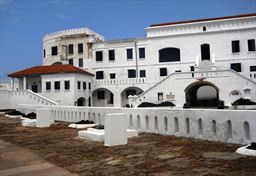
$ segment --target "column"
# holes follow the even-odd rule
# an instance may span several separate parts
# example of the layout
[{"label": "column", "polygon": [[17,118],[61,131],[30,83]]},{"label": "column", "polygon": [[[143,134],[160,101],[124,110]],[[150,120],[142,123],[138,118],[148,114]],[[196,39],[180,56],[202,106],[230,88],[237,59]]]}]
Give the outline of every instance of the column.
[{"label": "column", "polygon": [[11,78],[11,89],[13,92],[14,88],[14,78]]},{"label": "column", "polygon": [[27,85],[26,87],[27,83],[27,78],[25,77],[23,77],[23,90],[26,90],[27,89]]}]

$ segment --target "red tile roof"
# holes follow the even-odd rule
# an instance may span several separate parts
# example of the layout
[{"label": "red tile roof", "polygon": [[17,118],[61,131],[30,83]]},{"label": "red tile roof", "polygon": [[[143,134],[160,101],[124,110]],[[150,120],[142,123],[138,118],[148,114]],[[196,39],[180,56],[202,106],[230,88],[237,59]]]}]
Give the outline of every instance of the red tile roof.
[{"label": "red tile roof", "polygon": [[253,14],[246,14],[233,16],[229,16],[214,18],[199,19],[193,20],[180,21],[174,22],[161,23],[157,24],[153,24],[149,27],[156,27],[160,26],[173,25],[179,24],[192,23],[198,22],[211,21],[219,20],[230,19],[236,18],[249,17],[256,16],[256,13],[251,13]]},{"label": "red tile roof", "polygon": [[36,66],[26,69],[12,73],[7,76],[11,77],[15,77],[32,76],[44,74],[49,74],[66,73],[75,73],[84,74],[92,76],[94,76],[95,75],[91,73],[83,70],[79,68],[72,65],[66,64],[68,65],[54,64],[56,65],[42,66]]}]

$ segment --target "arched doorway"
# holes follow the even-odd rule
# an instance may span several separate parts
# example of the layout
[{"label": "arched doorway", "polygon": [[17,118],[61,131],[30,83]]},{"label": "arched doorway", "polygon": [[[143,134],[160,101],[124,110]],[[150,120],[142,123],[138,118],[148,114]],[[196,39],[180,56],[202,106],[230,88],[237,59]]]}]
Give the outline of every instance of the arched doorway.
[{"label": "arched doorway", "polygon": [[121,92],[121,106],[123,107],[129,104],[128,100],[128,96],[133,95],[138,95],[144,92],[141,88],[137,87],[129,87],[125,89]]},{"label": "arched doorway", "polygon": [[85,102],[85,98],[83,97],[81,97],[77,99],[77,106],[85,106],[86,105]]},{"label": "arched doorway", "polygon": [[93,102],[93,106],[100,107],[112,107],[114,104],[114,94],[109,90],[105,88],[97,88],[99,89],[94,90],[92,96]]},{"label": "arched doorway", "polygon": [[186,99],[186,103],[188,107],[215,107],[215,109],[218,105],[219,99],[219,89],[213,84],[209,82],[205,81],[199,81],[191,84],[185,89]]}]

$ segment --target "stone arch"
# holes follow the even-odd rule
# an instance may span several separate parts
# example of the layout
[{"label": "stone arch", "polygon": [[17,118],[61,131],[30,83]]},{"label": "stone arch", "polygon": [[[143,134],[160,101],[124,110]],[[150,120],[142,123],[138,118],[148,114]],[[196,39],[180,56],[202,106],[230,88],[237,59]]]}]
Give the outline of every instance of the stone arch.
[{"label": "stone arch", "polygon": [[114,95],[112,91],[106,88],[98,88],[94,90],[93,89],[92,96],[93,102],[93,106],[98,107],[109,107],[113,106],[114,102]]},{"label": "stone arch", "polygon": [[128,96],[132,95],[136,95],[137,96],[145,91],[141,88],[136,86],[130,86],[132,87],[128,87],[121,91],[121,106],[124,107],[128,105],[129,105]]},{"label": "stone arch", "polygon": [[86,101],[84,97],[81,97],[77,99],[77,106],[86,106]]},{"label": "stone arch", "polygon": [[210,82],[206,81],[199,81],[192,83],[188,86],[185,88],[186,102],[187,106],[190,107],[216,107],[218,106],[219,98],[219,89],[217,86]]}]

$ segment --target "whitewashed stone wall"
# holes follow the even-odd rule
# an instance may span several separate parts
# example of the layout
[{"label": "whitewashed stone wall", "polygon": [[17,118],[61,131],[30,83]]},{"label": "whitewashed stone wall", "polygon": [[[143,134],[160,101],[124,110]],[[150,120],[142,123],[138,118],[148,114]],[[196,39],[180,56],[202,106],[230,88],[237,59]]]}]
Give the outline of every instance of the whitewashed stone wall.
[{"label": "whitewashed stone wall", "polygon": [[[171,135],[187,137],[232,143],[246,144],[253,141],[256,141],[256,121],[255,110],[227,110],[205,109],[189,109],[153,108],[121,108],[81,107],[54,106],[48,107],[48,109],[51,113],[51,118],[54,120],[58,120],[70,122],[74,122],[82,120],[92,120],[97,123],[104,124],[105,114],[122,113],[128,114],[130,128],[137,129],[141,132],[157,133],[167,135]],[[21,105],[19,109],[25,113],[34,112],[43,106]],[[44,106],[45,109],[48,106]]]}]

